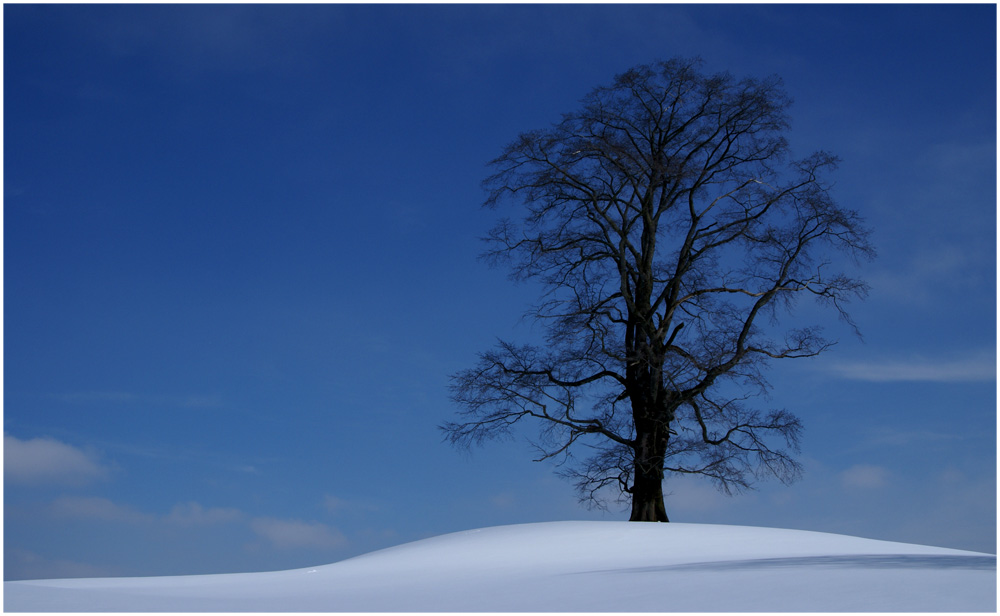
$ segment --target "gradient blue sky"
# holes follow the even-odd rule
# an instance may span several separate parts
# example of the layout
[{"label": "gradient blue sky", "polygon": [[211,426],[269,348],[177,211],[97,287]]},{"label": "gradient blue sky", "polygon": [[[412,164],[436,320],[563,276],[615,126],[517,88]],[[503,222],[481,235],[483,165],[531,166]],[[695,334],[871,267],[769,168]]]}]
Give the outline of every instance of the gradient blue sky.
[{"label": "gradient blue sky", "polygon": [[880,257],[862,271],[874,288],[868,301],[852,306],[865,340],[859,340],[829,312],[804,304],[801,313],[842,341],[827,357],[777,365],[770,407],[788,407],[804,420],[803,481],[730,498],[697,481],[670,482],[667,508],[674,521],[779,526],[996,552],[996,6],[727,6],[635,5],[380,6],[4,5],[4,578],[235,572],[316,565],[435,534],[498,524],[570,519],[625,519],[622,511],[588,511],[524,442],[497,443],[467,455],[444,444],[436,425],[455,416],[447,389],[449,375],[469,365],[500,336],[526,342],[538,333],[519,318],[536,294],[476,260],[495,213],[480,208],[486,163],[520,131],[547,126],[591,90],[632,65],[679,55],[704,57],[706,70],[758,76],[781,74],[793,100],[790,142],[799,155],[825,148],[843,157],[834,194],[869,220]]}]

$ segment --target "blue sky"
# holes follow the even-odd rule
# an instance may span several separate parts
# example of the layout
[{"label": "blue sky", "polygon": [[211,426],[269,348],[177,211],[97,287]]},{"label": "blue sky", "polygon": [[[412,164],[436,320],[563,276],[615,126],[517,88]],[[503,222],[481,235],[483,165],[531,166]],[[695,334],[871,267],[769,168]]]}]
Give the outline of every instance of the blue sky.
[{"label": "blue sky", "polygon": [[447,391],[449,375],[468,366],[499,337],[529,342],[539,331],[520,319],[537,292],[476,260],[496,213],[480,208],[486,165],[519,132],[548,125],[619,71],[658,58],[700,55],[707,71],[782,77],[793,100],[790,143],[797,154],[826,148],[843,158],[834,195],[867,217],[880,257],[860,271],[873,287],[869,300],[852,306],[863,342],[829,312],[803,304],[801,317],[824,325],[841,342],[826,356],[774,366],[770,406],[788,408],[804,420],[803,481],[730,498],[695,480],[668,483],[667,511],[674,521],[780,526],[996,552],[996,6],[472,5],[397,6],[4,5],[4,577],[16,578],[233,572],[311,566],[435,534],[498,524],[570,519],[627,519],[622,511],[588,511],[523,441],[496,443],[468,454],[448,448],[436,426],[456,414]]}]

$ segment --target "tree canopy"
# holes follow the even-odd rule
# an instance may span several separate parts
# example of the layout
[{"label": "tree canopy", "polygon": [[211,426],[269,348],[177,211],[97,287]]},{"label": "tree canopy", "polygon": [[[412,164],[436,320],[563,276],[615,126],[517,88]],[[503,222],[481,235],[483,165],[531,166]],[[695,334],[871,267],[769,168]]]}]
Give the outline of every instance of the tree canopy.
[{"label": "tree canopy", "polygon": [[662,486],[667,473],[705,475],[726,493],[750,488],[759,477],[793,481],[801,472],[796,459],[801,422],[786,409],[759,410],[749,402],[770,388],[763,372],[772,360],[816,356],[832,346],[818,326],[782,327],[781,323],[802,296],[817,299],[850,323],[846,302],[866,294],[867,284],[838,271],[836,253],[865,258],[875,255],[860,215],[835,203],[827,176],[838,160],[826,151],[793,160],[786,138],[790,100],[778,78],[738,80],[728,74],[702,74],[699,60],[673,59],[632,68],[586,96],[579,107],[551,127],[522,133],[491,164],[493,172],[485,181],[488,208],[511,200],[523,208],[520,219],[502,218],[488,236],[487,259],[510,268],[512,279],[540,281],[545,292],[532,313],[545,330],[545,345],[519,345],[505,340],[481,355],[476,365],[453,376],[452,398],[461,407],[461,420],[442,425],[451,443],[466,445],[509,435],[515,425],[534,419],[539,429],[539,459],[560,458],[561,472],[574,479],[583,499],[600,505],[610,492],[631,503],[633,520],[667,521]]}]

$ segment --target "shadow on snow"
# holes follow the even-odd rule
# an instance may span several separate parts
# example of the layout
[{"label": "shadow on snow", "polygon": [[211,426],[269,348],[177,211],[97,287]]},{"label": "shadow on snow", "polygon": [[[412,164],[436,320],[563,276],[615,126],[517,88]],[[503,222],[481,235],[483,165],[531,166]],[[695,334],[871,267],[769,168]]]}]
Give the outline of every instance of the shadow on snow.
[{"label": "shadow on snow", "polygon": [[584,573],[642,573],[668,571],[723,571],[795,567],[834,567],[872,569],[959,569],[996,570],[996,557],[983,555],[902,555],[883,554],[869,555],[839,555],[775,558],[736,560],[640,567],[586,572]]}]

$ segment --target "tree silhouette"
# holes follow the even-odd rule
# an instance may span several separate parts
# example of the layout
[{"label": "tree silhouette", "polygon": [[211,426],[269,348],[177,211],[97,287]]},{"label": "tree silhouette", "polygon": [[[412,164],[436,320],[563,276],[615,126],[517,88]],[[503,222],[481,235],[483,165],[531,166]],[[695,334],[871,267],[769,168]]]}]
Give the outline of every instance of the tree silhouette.
[{"label": "tree silhouette", "polygon": [[510,267],[513,279],[541,281],[545,293],[532,314],[545,328],[545,347],[502,342],[481,356],[476,366],[453,376],[452,396],[461,408],[461,420],[441,426],[453,444],[466,445],[508,435],[521,420],[538,420],[540,459],[562,458],[562,473],[574,479],[583,499],[602,505],[609,487],[631,505],[631,521],[668,521],[662,493],[665,473],[704,474],[726,493],[747,489],[760,477],[794,481],[802,470],[794,458],[801,429],[799,419],[785,410],[760,411],[747,403],[770,388],[762,373],[772,359],[812,357],[832,346],[817,327],[781,328],[779,321],[803,295],[827,303],[852,326],[844,303],[867,292],[865,283],[832,271],[831,255],[840,250],[858,258],[874,256],[860,216],[835,204],[823,175],[835,167],[837,159],[822,151],[800,160],[789,160],[786,138],[788,98],[778,78],[737,80],[727,74],[703,75],[697,61],[677,59],[633,68],[586,96],[581,107],[550,128],[523,133],[491,163],[494,173],[484,182],[489,208],[509,199],[524,204],[520,224],[505,218],[489,233],[487,259]]}]

